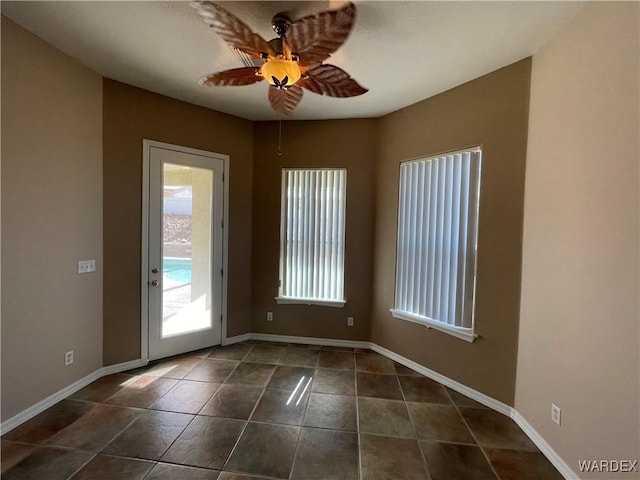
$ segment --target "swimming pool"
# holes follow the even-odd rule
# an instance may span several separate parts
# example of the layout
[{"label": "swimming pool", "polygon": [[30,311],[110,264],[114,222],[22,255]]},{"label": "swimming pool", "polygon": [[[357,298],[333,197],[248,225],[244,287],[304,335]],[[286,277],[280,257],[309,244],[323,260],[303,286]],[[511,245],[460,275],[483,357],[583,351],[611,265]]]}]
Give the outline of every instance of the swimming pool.
[{"label": "swimming pool", "polygon": [[191,259],[165,258],[163,260],[163,274],[168,278],[175,281],[185,283],[191,283],[191,275],[192,263]]}]

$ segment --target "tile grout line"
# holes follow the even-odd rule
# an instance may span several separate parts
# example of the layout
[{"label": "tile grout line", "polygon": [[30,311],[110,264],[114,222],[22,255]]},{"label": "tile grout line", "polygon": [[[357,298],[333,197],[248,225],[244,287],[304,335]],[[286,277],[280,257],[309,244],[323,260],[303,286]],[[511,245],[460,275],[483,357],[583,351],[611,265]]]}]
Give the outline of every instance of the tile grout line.
[{"label": "tile grout line", "polygon": [[480,450],[482,454],[496,478],[496,480],[501,480],[501,478],[498,474],[483,448],[477,438],[475,434],[462,414],[459,407],[447,389],[447,393],[451,399],[453,404],[462,420],[476,443],[477,446]]}]

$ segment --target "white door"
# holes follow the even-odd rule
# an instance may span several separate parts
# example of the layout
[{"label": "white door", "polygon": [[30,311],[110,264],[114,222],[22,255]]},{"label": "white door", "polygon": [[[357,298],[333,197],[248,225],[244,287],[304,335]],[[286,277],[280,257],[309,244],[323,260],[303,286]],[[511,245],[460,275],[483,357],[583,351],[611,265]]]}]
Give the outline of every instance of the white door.
[{"label": "white door", "polygon": [[222,276],[223,238],[224,156],[145,141],[148,157],[148,234],[146,271],[148,338],[148,358],[152,360],[220,344],[221,340],[223,287]]}]

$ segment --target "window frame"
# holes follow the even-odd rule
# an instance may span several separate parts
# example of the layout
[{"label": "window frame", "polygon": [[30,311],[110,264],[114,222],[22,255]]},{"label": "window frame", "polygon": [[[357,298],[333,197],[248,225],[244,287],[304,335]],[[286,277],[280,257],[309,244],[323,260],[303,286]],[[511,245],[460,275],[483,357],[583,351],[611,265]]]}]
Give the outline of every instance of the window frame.
[{"label": "window frame", "polygon": [[[482,154],[482,145],[402,161],[399,165],[397,222],[396,231],[396,248],[394,294],[394,307],[389,310],[394,318],[415,323],[438,330],[468,342],[473,342],[478,336],[475,332],[475,309],[477,274],[477,259],[479,214],[481,186]],[[469,277],[470,289],[466,294],[470,296],[469,302],[470,327],[453,325],[433,318],[399,308],[398,293],[400,249],[403,241],[400,219],[404,212],[401,211],[403,190],[402,165],[407,163],[426,162],[444,157],[465,153],[471,153],[477,156],[477,177],[475,187],[471,187],[476,189],[475,196],[475,205],[471,204],[471,195],[469,198],[470,212],[473,207],[473,219],[469,220],[467,227],[472,231],[472,243],[468,245],[465,253],[468,265],[463,275],[460,283],[464,283]],[[427,188],[422,188],[422,195],[426,197]],[[466,301],[466,296],[461,301]]]},{"label": "window frame", "polygon": [[[275,299],[278,304],[298,304],[324,306],[343,308],[347,301],[345,294],[345,261],[347,194],[347,168],[343,167],[311,168],[286,168],[282,168],[281,179],[280,229],[280,243],[278,293]],[[287,173],[292,171],[307,172],[305,171],[318,172],[322,171],[343,172],[344,178],[343,204],[341,234],[339,241],[341,249],[341,253],[339,256],[341,263],[340,269],[342,276],[340,283],[342,289],[340,299],[336,299],[309,297],[296,297],[284,295],[285,281],[284,282],[287,241],[287,230],[288,226],[287,211],[287,182],[286,177]]]}]

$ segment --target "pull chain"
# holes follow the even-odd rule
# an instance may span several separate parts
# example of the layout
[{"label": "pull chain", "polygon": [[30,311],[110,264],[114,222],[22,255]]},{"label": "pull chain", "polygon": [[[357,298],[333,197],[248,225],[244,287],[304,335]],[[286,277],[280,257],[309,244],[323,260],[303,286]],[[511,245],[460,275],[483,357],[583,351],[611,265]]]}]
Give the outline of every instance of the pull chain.
[{"label": "pull chain", "polygon": [[281,146],[281,140],[282,120],[279,120],[279,129],[278,142],[277,155],[281,156],[283,152],[282,153]]}]

